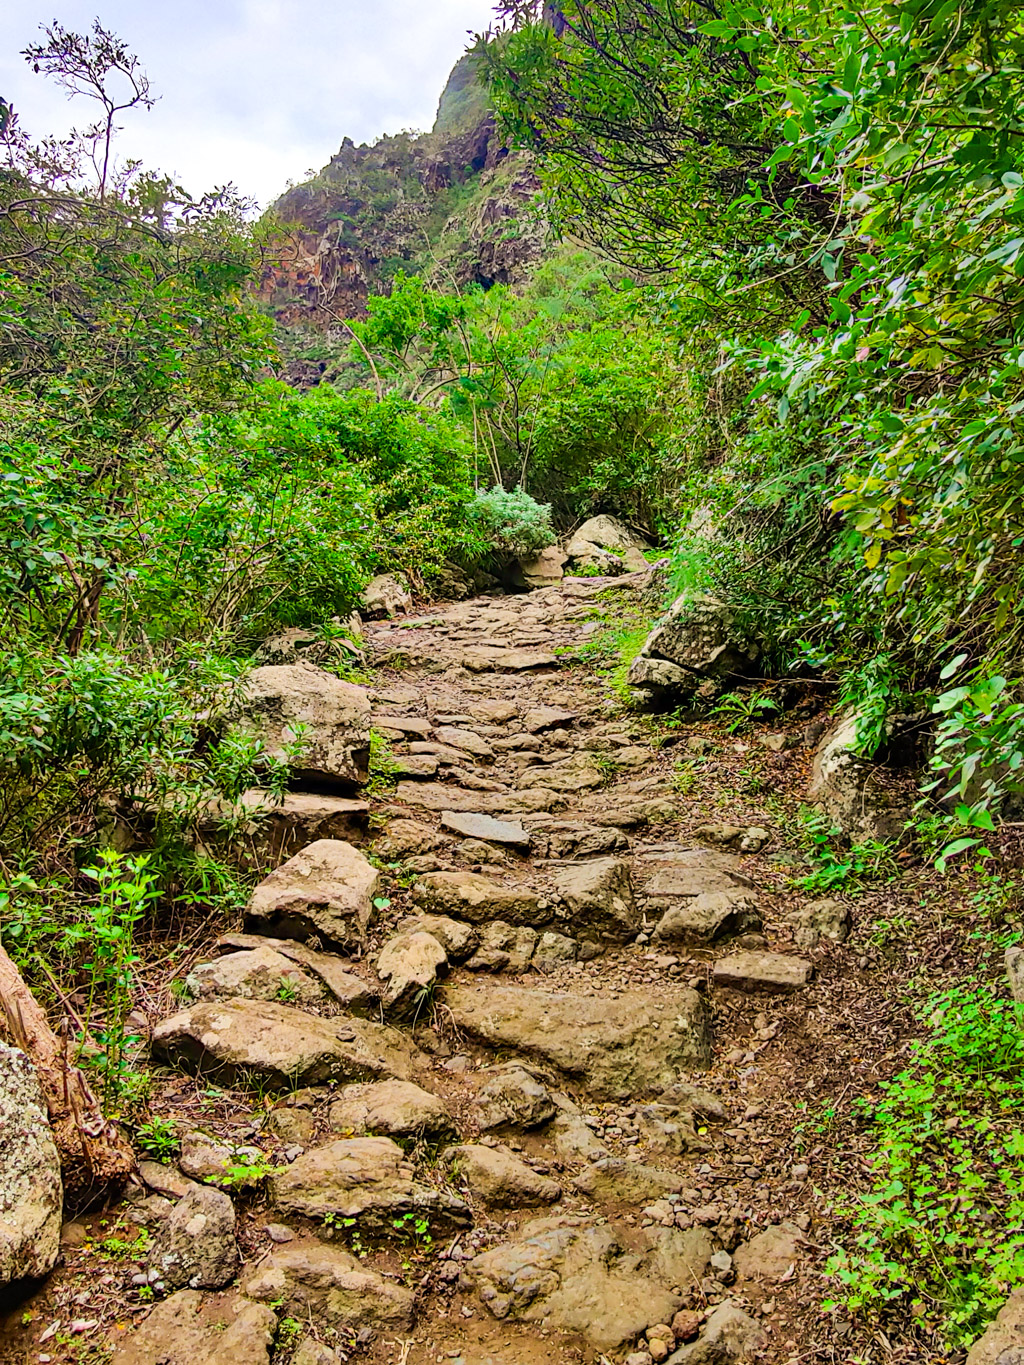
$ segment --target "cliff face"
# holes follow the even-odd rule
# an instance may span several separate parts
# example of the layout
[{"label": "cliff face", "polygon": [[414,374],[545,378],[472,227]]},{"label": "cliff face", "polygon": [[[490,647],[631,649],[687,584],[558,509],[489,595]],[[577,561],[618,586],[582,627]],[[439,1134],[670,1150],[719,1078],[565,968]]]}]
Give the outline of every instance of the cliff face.
[{"label": "cliff face", "polygon": [[509,152],[498,136],[485,91],[476,77],[473,58],[467,55],[455,67],[442,94],[434,127],[429,134],[385,136],[373,144],[356,146],[347,137],[326,167],[312,180],[289,189],[274,205],[271,213],[288,229],[282,257],[265,269],[260,295],[280,323],[292,326],[330,327],[332,317],[362,317],[368,294],[385,291],[396,270],[420,273],[440,283],[516,284],[544,250],[545,226],[532,207],[539,186],[527,154]]}]

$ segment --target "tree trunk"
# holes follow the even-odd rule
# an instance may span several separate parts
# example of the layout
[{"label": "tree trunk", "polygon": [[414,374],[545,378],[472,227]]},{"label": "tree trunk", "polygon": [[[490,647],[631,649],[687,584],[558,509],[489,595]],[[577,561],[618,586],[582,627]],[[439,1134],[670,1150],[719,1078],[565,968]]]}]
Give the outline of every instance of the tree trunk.
[{"label": "tree trunk", "polygon": [[136,1167],[134,1152],[117,1127],[103,1116],[99,1103],[82,1072],[69,1061],[66,1048],[52,1031],[43,1012],[8,955],[0,947],[0,1004],[11,1041],[25,1052],[36,1069],[47,1102],[52,1129],[60,1156],[66,1196],[73,1205],[105,1192],[108,1186],[124,1180]]}]

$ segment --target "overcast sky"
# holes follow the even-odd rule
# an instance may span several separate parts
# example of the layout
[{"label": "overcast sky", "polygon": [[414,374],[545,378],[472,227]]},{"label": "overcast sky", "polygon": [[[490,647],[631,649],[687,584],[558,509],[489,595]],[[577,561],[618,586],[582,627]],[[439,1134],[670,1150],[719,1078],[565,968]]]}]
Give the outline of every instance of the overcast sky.
[{"label": "overcast sky", "polygon": [[492,0],[158,0],[0,0],[0,94],[15,106],[25,130],[37,136],[87,124],[93,116],[85,100],[72,104],[45,77],[34,75],[19,52],[40,37],[39,25],[57,20],[66,27],[86,32],[96,15],[141,56],[160,101],[152,111],[127,114],[118,149],[176,177],[195,195],[229,180],[262,204],[327,161],[346,135],[358,142],[407,128],[429,129],[447,73],[468,45],[469,33],[488,27]]}]

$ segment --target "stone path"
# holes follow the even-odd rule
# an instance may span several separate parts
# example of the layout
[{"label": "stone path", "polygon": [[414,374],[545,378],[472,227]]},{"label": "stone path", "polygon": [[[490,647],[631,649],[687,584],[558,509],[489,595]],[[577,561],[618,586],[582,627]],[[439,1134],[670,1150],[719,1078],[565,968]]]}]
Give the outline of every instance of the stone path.
[{"label": "stone path", "polygon": [[[756,1057],[779,1030],[774,1011],[813,978],[815,945],[846,913],[800,907],[804,946],[797,954],[773,907],[769,830],[721,824],[678,791],[672,777],[683,748],[662,748],[656,727],[621,710],[592,671],[565,667],[565,648],[581,646],[643,588],[643,574],[616,581],[581,579],[520,596],[457,603],[423,616],[367,625],[374,729],[389,739],[395,781],[372,785],[370,833],[354,799],[326,819],[315,792],[294,798],[311,839],[256,889],[244,927],[181,984],[182,1008],[154,1030],[155,1056],[225,1085],[264,1093],[264,1119],[254,1124],[249,1105],[186,1137],[178,1170],[146,1162],[132,1217],[150,1227],[151,1245],[136,1274],[159,1295],[144,1329],[117,1346],[114,1365],[264,1365],[277,1332],[276,1360],[329,1365],[356,1350],[399,1365],[529,1365],[541,1361],[712,1362],[796,1357],[780,1305],[805,1303],[816,1260],[807,1170],[767,1127]],[[272,1165],[262,1196],[236,1195]],[[302,841],[279,840],[282,856]]]}]

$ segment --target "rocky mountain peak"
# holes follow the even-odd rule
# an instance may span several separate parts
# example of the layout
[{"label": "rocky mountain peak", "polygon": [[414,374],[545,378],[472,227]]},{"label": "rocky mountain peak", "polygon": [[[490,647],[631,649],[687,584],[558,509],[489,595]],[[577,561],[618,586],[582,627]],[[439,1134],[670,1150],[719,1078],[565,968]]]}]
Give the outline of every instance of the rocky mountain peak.
[{"label": "rocky mountain peak", "polygon": [[436,119],[430,133],[404,132],[357,145],[347,136],[326,166],[314,178],[286,190],[270,211],[286,231],[288,248],[265,272],[260,293],[280,323],[329,327],[332,318],[361,317],[369,294],[384,291],[397,270],[441,276],[458,284],[515,284],[541,255],[545,227],[530,210],[539,187],[528,155],[510,151],[497,132],[493,110],[470,53],[455,65],[440,98]]}]

